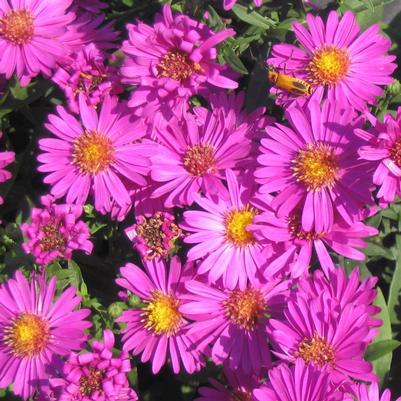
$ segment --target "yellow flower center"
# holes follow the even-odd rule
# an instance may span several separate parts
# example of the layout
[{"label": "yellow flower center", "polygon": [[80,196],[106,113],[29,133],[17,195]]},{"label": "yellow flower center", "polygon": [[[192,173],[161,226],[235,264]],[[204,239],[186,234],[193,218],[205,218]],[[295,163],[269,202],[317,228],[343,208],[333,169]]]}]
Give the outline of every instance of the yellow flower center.
[{"label": "yellow flower center", "polygon": [[243,291],[237,290],[231,291],[229,296],[223,303],[225,309],[226,315],[233,323],[246,330],[253,330],[257,324],[259,320],[263,316],[266,311],[267,307],[266,303],[262,294],[258,289],[253,289],[249,288]]},{"label": "yellow flower center", "polygon": [[321,366],[335,362],[335,354],[334,350],[330,344],[326,340],[315,333],[312,338],[306,338],[300,343],[297,351],[295,356],[300,357],[307,363],[313,362],[314,363]]},{"label": "yellow flower center", "polygon": [[325,233],[323,232],[317,233],[313,231],[304,231],[301,224],[299,212],[295,214],[293,214],[288,217],[288,227],[289,231],[293,238],[303,240],[312,241],[320,239],[324,237]]},{"label": "yellow flower center", "polygon": [[62,251],[64,250],[66,240],[64,236],[60,232],[60,223],[55,218],[51,218],[47,224],[41,227],[41,230],[44,236],[40,241],[40,247],[43,251],[48,252],[55,250]]},{"label": "yellow flower center", "polygon": [[308,191],[317,191],[324,187],[333,185],[337,177],[338,171],[338,162],[333,150],[329,147],[320,143],[318,144],[308,144],[307,149],[299,151],[296,157],[292,162],[293,163],[292,168],[294,177],[305,185]]},{"label": "yellow flower center", "polygon": [[401,137],[394,142],[389,150],[389,156],[392,161],[399,167],[401,167]]},{"label": "yellow flower center", "polygon": [[319,85],[334,85],[343,79],[349,71],[350,63],[348,52],[343,49],[339,49],[333,46],[325,46],[315,52],[307,68],[312,81],[313,82]]},{"label": "yellow flower center", "polygon": [[5,14],[0,20],[0,35],[4,36],[5,39],[12,43],[16,45],[22,45],[28,43],[34,35],[34,19],[30,11],[22,9],[23,10],[12,10]]},{"label": "yellow flower center", "polygon": [[92,367],[89,367],[89,371],[87,375],[80,378],[79,383],[80,394],[85,397],[89,397],[96,392],[103,393],[102,383],[104,376],[105,371],[102,369],[96,369]]},{"label": "yellow flower center", "polygon": [[173,295],[167,295],[157,290],[153,292],[151,299],[148,304],[143,310],[143,315],[146,322],[145,327],[157,335],[165,335],[169,336],[176,333],[180,326],[182,319],[181,313],[179,311],[180,301]]},{"label": "yellow flower center", "polygon": [[257,210],[247,205],[240,210],[234,209],[226,213],[225,220],[226,236],[228,241],[233,244],[237,246],[244,246],[256,242],[252,233],[245,229],[253,222],[253,218],[257,214]]},{"label": "yellow flower center", "polygon": [[191,175],[200,177],[206,174],[215,172],[215,166],[214,149],[212,145],[195,145],[189,148],[188,148],[183,157],[183,164],[185,168]]},{"label": "yellow flower center", "polygon": [[195,72],[200,72],[203,70],[199,64],[195,63],[189,59],[188,54],[178,49],[173,49],[166,53],[160,61],[156,68],[158,72],[158,77],[164,77],[171,78],[180,82],[185,80],[191,76]]},{"label": "yellow flower center", "polygon": [[114,161],[114,148],[109,138],[101,133],[94,131],[84,131],[76,140],[73,145],[73,163],[78,166],[79,169],[82,173],[94,175],[107,169]]},{"label": "yellow flower center", "polygon": [[39,316],[29,313],[23,313],[13,319],[13,321],[4,330],[4,341],[10,348],[12,353],[16,356],[22,358],[35,356],[41,353],[47,345],[50,338],[49,323]]}]

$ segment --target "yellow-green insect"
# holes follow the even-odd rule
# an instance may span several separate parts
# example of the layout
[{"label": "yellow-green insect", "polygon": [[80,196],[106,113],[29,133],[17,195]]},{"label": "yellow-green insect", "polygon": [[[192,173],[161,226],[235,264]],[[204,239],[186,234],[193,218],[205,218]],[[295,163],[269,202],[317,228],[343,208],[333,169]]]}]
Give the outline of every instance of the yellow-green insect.
[{"label": "yellow-green insect", "polygon": [[281,89],[290,93],[294,95],[303,96],[307,96],[312,94],[314,90],[310,84],[305,81],[295,77],[288,75],[280,73],[272,66],[268,64],[268,71],[267,78],[276,88]]}]

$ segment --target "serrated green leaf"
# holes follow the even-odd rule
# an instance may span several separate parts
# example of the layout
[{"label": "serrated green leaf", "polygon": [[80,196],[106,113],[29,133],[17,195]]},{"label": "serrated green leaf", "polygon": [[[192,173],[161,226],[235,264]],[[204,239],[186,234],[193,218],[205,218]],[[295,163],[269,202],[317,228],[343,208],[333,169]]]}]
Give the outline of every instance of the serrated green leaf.
[{"label": "serrated green leaf", "polygon": [[365,354],[365,359],[372,362],[390,353],[400,346],[401,342],[396,340],[391,339],[389,340],[377,341],[369,345],[369,346]]},{"label": "serrated green leaf", "polygon": [[275,21],[269,18],[263,16],[257,12],[246,7],[242,6],[238,4],[235,4],[232,10],[237,17],[243,21],[251,25],[257,26],[266,30],[276,25]]}]

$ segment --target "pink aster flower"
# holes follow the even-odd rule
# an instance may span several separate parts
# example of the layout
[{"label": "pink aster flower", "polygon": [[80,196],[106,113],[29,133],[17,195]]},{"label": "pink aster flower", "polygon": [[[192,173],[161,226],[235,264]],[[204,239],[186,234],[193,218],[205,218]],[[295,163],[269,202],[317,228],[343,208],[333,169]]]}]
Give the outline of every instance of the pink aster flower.
[{"label": "pink aster flower", "polygon": [[13,383],[13,393],[27,400],[34,392],[37,386],[42,384],[61,362],[61,357],[67,355],[73,350],[79,350],[87,338],[83,331],[90,327],[91,323],[84,320],[91,312],[87,309],[73,310],[79,305],[81,298],[77,296],[75,288],[69,287],[55,300],[56,278],[52,277],[47,284],[44,275],[34,276],[29,282],[21,272],[16,271],[14,278],[10,279],[0,286],[0,387],[5,388]]},{"label": "pink aster flower", "polygon": [[[363,383],[354,386],[356,387],[354,394],[352,394],[356,399],[358,401],[391,401],[391,392],[388,388],[384,390],[380,397],[380,391],[378,383],[373,383],[369,386]],[[401,401],[401,397],[399,397],[394,401]]]},{"label": "pink aster flower", "polygon": [[94,44],[89,44],[82,49],[77,55],[73,63],[58,69],[52,78],[64,91],[68,101],[69,108],[75,113],[79,113],[78,95],[82,93],[85,97],[86,102],[95,107],[99,106],[107,94],[112,95],[118,95],[123,91],[117,69],[111,66],[105,65],[105,55],[100,52]]},{"label": "pink aster flower", "polygon": [[332,381],[338,383],[351,378],[367,381],[376,381],[377,377],[372,372],[372,364],[362,359],[368,344],[366,340],[369,330],[368,320],[369,316],[364,305],[347,304],[343,307],[325,291],[316,298],[303,297],[299,294],[288,301],[283,320],[269,319],[268,324],[270,338],[276,351],[275,354],[281,359],[294,362],[298,358],[302,358],[307,364],[312,363],[329,371]]},{"label": "pink aster flower", "polygon": [[[382,85],[386,85],[392,82],[391,74],[396,67],[395,56],[389,56],[385,53],[390,49],[391,43],[389,39],[378,33],[380,28],[378,24],[373,25],[360,35],[360,26],[356,22],[355,15],[348,10],[339,22],[337,11],[331,11],[328,17],[326,26],[319,16],[307,15],[308,30],[296,21],[293,25],[293,29],[300,46],[285,44],[273,45],[272,56],[266,62],[275,66],[281,71],[306,81],[310,83],[316,92],[311,96],[319,99],[326,98],[332,101],[336,100],[360,110],[366,109],[368,104],[375,104],[377,96],[383,93]],[[286,100],[294,100],[293,95]],[[299,96],[295,99],[305,99]]]},{"label": "pink aster flower", "polygon": [[246,287],[248,279],[252,282],[261,273],[273,251],[271,246],[259,243],[247,227],[253,223],[258,211],[250,202],[254,189],[251,184],[253,180],[251,174],[245,174],[240,183],[231,169],[227,169],[226,174],[229,196],[226,200],[220,197],[213,200],[208,198],[197,196],[195,202],[204,210],[192,210],[184,212],[184,220],[180,227],[190,233],[184,238],[185,243],[195,244],[188,252],[187,256],[190,261],[202,259],[198,266],[198,274],[209,273],[209,281],[214,283],[222,276],[225,287],[233,289],[238,285],[242,288]]},{"label": "pink aster flower", "polygon": [[191,277],[191,266],[188,264],[189,269],[182,269],[178,257],[172,257],[168,273],[166,265],[162,260],[154,259],[150,261],[145,260],[146,273],[137,266],[129,263],[120,269],[122,278],[116,280],[117,284],[139,297],[144,305],[142,308],[125,311],[116,321],[126,323],[123,339],[123,349],[137,355],[142,354],[141,362],[152,361],[152,373],[157,374],[166,361],[167,354],[169,355],[174,373],[179,373],[181,363],[188,374],[200,369],[203,365],[198,352],[194,347],[194,336],[187,334],[188,322],[181,310],[184,300],[183,295],[185,291],[183,283]]},{"label": "pink aster flower", "polygon": [[109,6],[102,1],[100,0],[75,0],[75,1],[76,6],[85,11],[89,12],[93,14],[98,14],[104,9],[108,7]]},{"label": "pink aster flower", "polygon": [[31,211],[31,224],[21,224],[21,230],[28,240],[22,246],[26,252],[33,255],[36,263],[43,265],[49,264],[54,260],[59,258],[68,259],[72,259],[72,252],[76,250],[83,250],[87,254],[92,253],[93,244],[89,241],[90,233],[88,226],[82,221],[78,220],[84,209],[80,206],[69,204],[55,204],[52,196],[48,195],[41,198],[41,202],[45,209],[33,208]]},{"label": "pink aster flower", "polygon": [[182,14],[173,15],[170,5],[163,5],[163,14],[156,17],[156,21],[152,27],[141,22],[135,25],[128,24],[129,39],[123,43],[122,49],[127,56],[126,61],[121,70],[124,79],[126,83],[139,86],[132,94],[129,105],[133,107],[140,106],[144,108],[144,113],[150,115],[163,105],[170,109],[181,111],[187,109],[187,101],[190,96],[202,91],[207,91],[214,87],[229,89],[237,89],[238,83],[226,77],[229,68],[216,62],[217,54],[216,45],[236,33],[231,29],[224,30],[217,33],[212,31],[205,25]]},{"label": "pink aster flower", "polygon": [[65,195],[68,203],[84,204],[91,190],[93,192],[95,208],[102,213],[110,212],[113,200],[122,207],[130,206],[131,200],[127,188],[124,184],[125,180],[140,186],[146,184],[145,176],[148,172],[150,163],[145,150],[146,145],[141,143],[141,138],[146,134],[141,119],[133,122],[124,104],[119,104],[117,99],[106,96],[99,112],[86,104],[84,96],[80,94],[79,103],[81,123],[61,106],[57,107],[58,115],[49,115],[49,122],[44,126],[58,138],[48,138],[39,140],[39,145],[43,153],[38,156],[38,161],[42,163],[38,170],[49,174],[45,177],[44,182],[52,185],[51,192],[57,199]]},{"label": "pink aster flower", "polygon": [[226,363],[228,368],[235,370],[240,370],[244,373],[259,375],[262,368],[268,368],[271,364],[271,357],[266,334],[266,324],[268,320],[267,314],[279,316],[286,302],[289,282],[271,279],[268,283],[255,283],[244,288],[231,290],[206,284],[197,280],[186,281],[185,286],[189,293],[186,297],[189,301],[181,306],[181,311],[194,321],[191,325],[190,333],[196,334],[199,339],[196,348],[209,355],[208,345],[211,345],[211,359],[217,364]]},{"label": "pink aster flower", "polygon": [[329,373],[325,370],[320,370],[311,364],[305,364],[302,359],[297,359],[294,366],[282,364],[270,370],[268,374],[269,378],[268,382],[252,392],[256,401],[339,401],[343,399],[343,394],[335,388],[331,382]]},{"label": "pink aster flower", "polygon": [[[15,153],[11,151],[2,151],[4,152],[0,152],[0,183],[4,182],[8,180],[12,177],[12,174],[8,171],[4,169],[7,166],[13,162],[14,162],[15,158]],[[0,205],[4,203],[3,197],[0,196]],[[1,138],[3,134],[0,130],[0,138]]]},{"label": "pink aster flower", "polygon": [[111,330],[105,330],[103,335],[104,341],[94,341],[91,345],[91,352],[79,353],[71,353],[64,365],[61,374],[50,379],[50,384],[55,394],[58,401],[136,401],[138,398],[134,390],[130,388],[127,375],[131,370],[131,364],[127,352],[121,352],[113,357],[113,348],[115,344],[114,336]]},{"label": "pink aster flower", "polygon": [[245,123],[237,127],[233,124],[226,125],[224,118],[226,112],[221,108],[214,108],[213,111],[206,111],[202,113],[197,113],[196,118],[191,113],[186,113],[184,120],[174,117],[169,120],[167,125],[161,129],[156,126],[158,145],[155,144],[154,156],[151,157],[152,166],[151,176],[153,180],[159,183],[159,187],[152,193],[152,198],[157,198],[168,193],[164,206],[168,208],[179,205],[191,205],[200,189],[204,194],[215,195],[226,190],[222,182],[224,175],[225,169],[239,167],[249,155],[251,148],[251,142],[246,136],[249,126]]},{"label": "pink aster flower", "polygon": [[350,225],[362,219],[363,207],[374,202],[370,193],[371,182],[370,163],[358,160],[357,152],[360,142],[352,132],[361,124],[361,119],[355,120],[353,108],[343,110],[340,104],[327,102],[321,108],[318,102],[310,102],[304,110],[298,105],[287,109],[287,117],[291,124],[291,129],[279,124],[265,128],[268,136],[262,140],[260,149],[261,153],[257,160],[260,166],[254,173],[258,182],[262,184],[259,190],[261,194],[278,192],[271,205],[277,211],[278,217],[289,216],[297,207],[302,209],[301,221],[303,230],[319,232],[329,231],[333,224],[335,211]]},{"label": "pink aster flower", "polygon": [[291,269],[291,273],[293,277],[298,277],[304,274],[309,268],[313,253],[317,255],[320,265],[326,274],[335,268],[332,258],[328,252],[327,247],[331,248],[338,254],[354,260],[365,260],[367,256],[357,248],[365,249],[368,245],[362,238],[373,236],[378,234],[378,230],[372,227],[365,225],[361,222],[356,222],[350,225],[345,222],[335,214],[333,224],[329,230],[318,232],[313,230],[309,231],[302,229],[301,222],[301,210],[293,210],[289,216],[277,217],[273,210],[268,206],[264,200],[264,196],[260,196],[252,203],[264,211],[256,216],[253,223],[249,228],[255,237],[262,243],[266,242],[270,244],[275,242],[284,243],[287,254],[296,254],[296,260]]},{"label": "pink aster flower", "polygon": [[137,222],[136,224],[125,229],[126,234],[144,259],[151,260],[154,258],[165,258],[170,256],[175,247],[177,240],[182,236],[182,232],[175,222],[174,216],[168,212],[159,212],[154,213],[151,217],[141,216],[137,217]]},{"label": "pink aster flower", "polygon": [[384,203],[393,202],[396,196],[401,196],[401,108],[398,108],[396,119],[390,114],[385,114],[383,124],[376,120],[373,121],[374,127],[369,132],[361,129],[355,131],[356,134],[365,141],[365,145],[359,149],[359,154],[361,159],[370,161],[375,164],[376,168],[373,175],[373,183],[381,187],[376,196]]},{"label": "pink aster flower", "polygon": [[[224,10],[228,10],[232,9],[237,2],[237,0],[223,0],[223,6]],[[257,7],[259,7],[262,5],[262,1],[264,0],[253,0],[253,4]]]},{"label": "pink aster flower", "polygon": [[8,80],[15,73],[23,87],[30,82],[31,78],[36,76],[41,72],[49,77],[57,62],[65,58],[69,51],[61,39],[67,27],[75,18],[75,14],[67,11],[73,0],[61,0],[56,2],[26,0],[16,1],[5,0],[0,3],[0,50],[2,57],[0,64],[0,73],[5,74]]}]

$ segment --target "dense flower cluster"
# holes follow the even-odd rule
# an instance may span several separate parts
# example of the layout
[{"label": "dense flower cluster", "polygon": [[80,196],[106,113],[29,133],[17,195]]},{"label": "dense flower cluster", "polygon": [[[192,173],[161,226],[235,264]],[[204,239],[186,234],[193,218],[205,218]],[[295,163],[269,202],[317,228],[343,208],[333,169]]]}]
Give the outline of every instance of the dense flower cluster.
[{"label": "dense flower cluster", "polygon": [[[8,80],[14,75],[24,87],[41,73],[63,90],[66,102],[47,114],[34,162],[50,192],[41,198],[42,208],[32,208],[30,222],[19,225],[26,239],[21,248],[34,257],[34,270],[22,269],[0,285],[0,389],[12,385],[12,391],[24,399],[56,401],[135,401],[139,398],[128,380],[132,357],[150,365],[153,375],[169,364],[174,374],[198,372],[211,362],[224,373],[199,390],[199,401],[379,401],[378,377],[365,353],[378,334],[380,308],[375,305],[377,278],[363,276],[358,266],[350,272],[344,258],[365,261],[366,239],[379,233],[365,221],[401,195],[401,108],[379,120],[369,108],[392,80],[395,56],[386,54],[392,45],[375,24],[361,33],[353,12],[329,11],[326,22],[319,16],[306,14],[307,28],[295,21],[293,28],[298,44],[275,44],[266,63],[278,105],[285,105],[283,120],[276,120],[261,107],[249,112],[244,104],[244,94],[232,92],[238,87],[238,74],[219,57],[220,44],[236,35],[233,29],[223,27],[218,31],[164,4],[153,24],[138,21],[127,25],[127,39],[118,41],[119,35],[105,19],[106,2],[95,0],[0,0],[0,73]],[[88,309],[79,309],[80,300],[100,313],[84,285],[66,288],[64,263],[79,249],[90,255],[94,243],[88,217],[93,211],[109,222],[109,232],[101,238],[113,252],[124,239],[137,257],[120,268],[115,283],[120,290],[119,314],[102,312],[102,319],[92,319],[98,334],[89,332]],[[4,168],[15,159],[14,152],[0,152],[0,183],[12,177]],[[304,1],[316,9],[327,7],[328,1]],[[224,0],[221,5],[226,12],[234,7],[235,0]],[[117,350],[116,334],[121,333],[121,351]],[[384,390],[381,401],[389,401],[389,390]],[[116,252],[115,260],[122,261],[122,252]],[[252,9],[244,18],[256,18]],[[262,7],[262,0],[254,0],[254,6]]]}]

